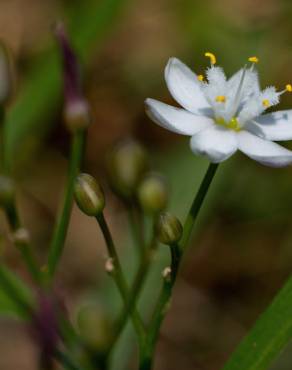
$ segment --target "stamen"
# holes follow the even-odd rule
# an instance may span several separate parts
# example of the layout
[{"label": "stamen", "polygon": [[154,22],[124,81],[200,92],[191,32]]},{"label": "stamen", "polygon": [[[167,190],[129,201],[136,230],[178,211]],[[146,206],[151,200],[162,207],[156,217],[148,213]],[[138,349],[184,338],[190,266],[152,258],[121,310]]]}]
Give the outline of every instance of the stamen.
[{"label": "stamen", "polygon": [[249,56],[248,61],[254,63],[258,63],[259,61],[258,57],[254,56],[251,57],[250,58]]},{"label": "stamen", "polygon": [[291,84],[287,84],[283,90],[279,92],[278,93],[279,96],[287,92],[291,93],[292,91],[292,86]]},{"label": "stamen", "polygon": [[198,80],[200,81],[204,81],[204,76],[201,74],[197,76]]},{"label": "stamen", "polygon": [[220,95],[218,96],[217,96],[215,100],[217,101],[215,102],[225,103],[226,101],[226,97],[224,95]]},{"label": "stamen", "polygon": [[262,102],[263,106],[267,108],[271,106],[271,104],[269,100],[268,99],[264,99]]},{"label": "stamen", "polygon": [[216,64],[216,58],[214,54],[210,52],[206,52],[205,55],[206,58],[207,56],[210,60],[210,62],[212,65]]}]

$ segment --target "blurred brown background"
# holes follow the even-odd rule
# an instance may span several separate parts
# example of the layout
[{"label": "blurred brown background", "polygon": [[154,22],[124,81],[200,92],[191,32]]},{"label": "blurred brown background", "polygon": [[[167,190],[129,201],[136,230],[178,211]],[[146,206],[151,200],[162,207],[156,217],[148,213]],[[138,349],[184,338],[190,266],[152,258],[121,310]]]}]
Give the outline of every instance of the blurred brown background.
[{"label": "blurred brown background", "polygon": [[[90,43],[89,57],[84,58],[85,91],[93,110],[93,123],[89,129],[84,169],[99,178],[105,188],[107,200],[106,214],[125,261],[128,264],[127,249],[126,220],[125,211],[106,183],[104,163],[106,153],[117,140],[129,136],[139,139],[149,151],[154,168],[164,173],[171,185],[171,197],[170,208],[183,218],[207,165],[207,161],[192,156],[186,140],[154,125],[145,115],[143,102],[147,96],[173,103],[163,81],[163,69],[169,57],[176,56],[201,73],[208,64],[202,54],[207,50],[215,53],[219,63],[229,75],[242,66],[250,55],[256,55],[260,58],[259,69],[263,86],[272,84],[280,88],[292,80],[292,3],[288,0],[204,0],[129,0],[120,1],[121,5],[107,32]],[[163,326],[154,369],[219,370],[237,344],[269,302],[291,272],[292,260],[292,169],[275,170],[263,167],[238,154],[234,158],[222,164],[203,211],[176,287],[172,307]],[[18,182],[18,200],[24,222],[31,232],[34,245],[42,262],[45,258],[66,174],[69,137],[62,123],[60,100],[54,107],[49,105],[33,128],[22,129],[14,144],[13,158],[14,172]],[[11,47],[15,61],[16,91],[11,110],[21,97],[27,80],[32,81],[31,72],[38,65],[40,58],[44,64],[55,46],[51,31],[52,22],[61,18],[70,25],[70,14],[78,14],[78,8],[90,7],[104,1],[76,0],[0,0],[0,37]],[[95,222],[74,208],[64,254],[58,274],[58,286],[74,321],[78,308],[88,301],[97,300],[108,312],[116,300],[114,289],[104,271],[105,250],[102,238]],[[26,325],[3,317],[0,321],[0,370],[36,370],[37,347],[28,334]],[[7,228],[3,217],[1,221],[2,242],[7,262],[29,282],[18,255],[7,241]],[[163,250],[148,286],[146,302],[151,305],[166,257]],[[273,370],[290,370],[292,361],[291,355],[288,349],[274,366]],[[280,109],[292,106],[291,96],[284,95]],[[119,350],[119,356],[125,360],[131,345],[127,344]],[[117,359],[115,369],[128,369],[130,365]],[[76,18],[75,36],[83,30],[83,23]],[[87,22],[99,22],[99,14],[93,12]],[[26,108],[34,111],[40,108],[36,99]]]}]

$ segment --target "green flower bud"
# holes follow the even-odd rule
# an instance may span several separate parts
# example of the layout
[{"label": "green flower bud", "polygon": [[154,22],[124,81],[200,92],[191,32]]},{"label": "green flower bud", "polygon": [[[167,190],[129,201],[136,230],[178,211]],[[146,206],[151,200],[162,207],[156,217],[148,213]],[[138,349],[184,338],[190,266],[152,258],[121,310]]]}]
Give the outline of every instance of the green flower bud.
[{"label": "green flower bud", "polygon": [[103,210],[105,206],[105,200],[103,190],[97,182],[91,175],[83,173],[78,176],[75,182],[74,194],[76,202],[78,206],[82,212],[89,216],[96,216],[100,215]]},{"label": "green flower bud", "polygon": [[161,175],[157,174],[150,173],[143,179],[139,186],[138,191],[138,199],[141,206],[145,212],[153,214],[153,213],[157,213],[161,211],[166,207],[168,199],[168,188],[165,180]]},{"label": "green flower bud", "polygon": [[170,245],[177,243],[181,239],[183,232],[183,228],[181,223],[175,216],[168,212],[163,212],[159,217],[159,219],[157,225],[157,237],[159,241],[163,244]]},{"label": "green flower bud", "polygon": [[4,175],[0,175],[0,207],[9,208],[13,205],[15,194],[15,186],[14,182],[11,178]]},{"label": "green flower bud", "polygon": [[148,160],[146,152],[141,145],[133,140],[129,139],[119,143],[116,147],[115,146],[109,155],[108,162],[108,171],[112,187],[121,197],[128,198],[134,196],[138,184],[148,168]]},{"label": "green flower bud", "polygon": [[111,322],[107,316],[105,311],[101,305],[95,302],[87,304],[81,308],[78,314],[77,321],[81,336],[85,341],[89,348],[95,351],[102,352],[106,351],[112,337],[112,331],[113,333]]},{"label": "green flower bud", "polygon": [[89,107],[86,101],[82,99],[78,99],[80,100],[72,101],[65,105],[64,112],[64,119],[65,123],[70,131],[74,132],[74,131],[82,129],[86,129],[89,125],[91,121],[91,117]]}]

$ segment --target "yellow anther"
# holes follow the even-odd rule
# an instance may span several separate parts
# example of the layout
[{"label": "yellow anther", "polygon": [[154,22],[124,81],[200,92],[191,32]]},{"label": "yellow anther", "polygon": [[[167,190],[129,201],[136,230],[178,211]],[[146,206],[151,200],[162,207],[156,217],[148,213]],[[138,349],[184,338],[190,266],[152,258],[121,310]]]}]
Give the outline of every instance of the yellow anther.
[{"label": "yellow anther", "polygon": [[216,64],[216,58],[214,54],[210,52],[206,52],[205,55],[206,58],[207,56],[210,60],[211,64],[214,64],[212,65]]},{"label": "yellow anther", "polygon": [[270,105],[271,105],[269,100],[268,99],[264,99],[262,102],[263,106],[266,107],[270,107]]},{"label": "yellow anther", "polygon": [[204,80],[204,76],[200,74],[200,75],[197,76],[197,77],[199,81],[203,81]]},{"label": "yellow anther", "polygon": [[226,97],[222,95],[220,95],[216,97],[216,102],[218,102],[222,103],[226,102]]},{"label": "yellow anther", "polygon": [[251,57],[250,58],[249,56],[248,61],[254,63],[258,63],[259,61],[258,57],[254,56]]},{"label": "yellow anther", "polygon": [[287,84],[285,87],[286,91],[288,92],[292,92],[292,85],[291,84]]}]

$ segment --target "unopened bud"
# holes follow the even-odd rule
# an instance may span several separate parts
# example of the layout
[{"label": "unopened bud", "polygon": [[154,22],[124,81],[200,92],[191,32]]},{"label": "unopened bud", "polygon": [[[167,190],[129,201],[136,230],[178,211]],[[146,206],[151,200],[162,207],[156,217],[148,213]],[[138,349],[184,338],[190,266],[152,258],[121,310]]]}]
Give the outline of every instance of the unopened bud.
[{"label": "unopened bud", "polygon": [[181,238],[183,233],[183,229],[182,225],[178,219],[175,216],[168,212],[163,212],[159,217],[159,219],[157,225],[157,237],[159,241],[163,244],[170,245],[177,243]]},{"label": "unopened bud", "polygon": [[64,119],[66,124],[70,131],[74,131],[87,128],[91,120],[89,107],[84,96],[82,86],[81,72],[79,62],[75,51],[71,44],[70,40],[67,34],[65,27],[62,23],[58,22],[55,26],[55,33],[59,46],[63,61],[64,96],[65,100],[64,105]]},{"label": "unopened bud", "polygon": [[9,208],[13,205],[15,194],[15,186],[14,182],[11,178],[4,175],[0,175],[0,207]]},{"label": "unopened bud", "polygon": [[108,349],[108,346],[111,340],[113,329],[110,321],[105,309],[97,302],[93,302],[87,304],[83,307],[79,311],[77,320],[80,333],[82,337],[85,341],[88,346],[93,350],[103,352]]},{"label": "unopened bud", "polygon": [[0,42],[0,82],[1,80],[0,89],[0,103],[1,105],[6,103],[9,98],[11,97],[13,89],[13,77],[11,60],[9,51],[8,50],[4,44]]},{"label": "unopened bud", "polygon": [[65,103],[64,114],[64,119],[65,123],[70,131],[75,131],[80,129],[84,129],[88,127],[91,121],[91,117],[90,113],[89,106],[85,100],[81,99],[79,100],[71,101],[66,104]]},{"label": "unopened bud", "polygon": [[74,194],[76,202],[78,206],[82,212],[89,216],[96,216],[100,215],[103,210],[105,206],[105,200],[102,188],[100,186],[97,182],[91,175],[83,173],[78,176],[75,182]]},{"label": "unopened bud", "polygon": [[136,187],[145,173],[148,167],[148,162],[147,153],[141,145],[133,140],[129,139],[118,144],[113,149],[109,155],[108,162],[108,170],[112,186],[117,193],[123,197],[128,198],[134,195]]},{"label": "unopened bud", "polygon": [[153,174],[151,173],[146,176],[142,181],[139,186],[138,191],[138,196],[139,202],[142,208],[148,213],[154,214],[159,212],[165,208],[167,204],[168,198],[168,190],[165,179],[161,175],[157,174]]},{"label": "unopened bud", "polygon": [[30,236],[29,231],[25,228],[20,228],[16,230],[13,235],[13,242],[17,245],[22,246],[20,245],[25,245],[30,243]]}]

